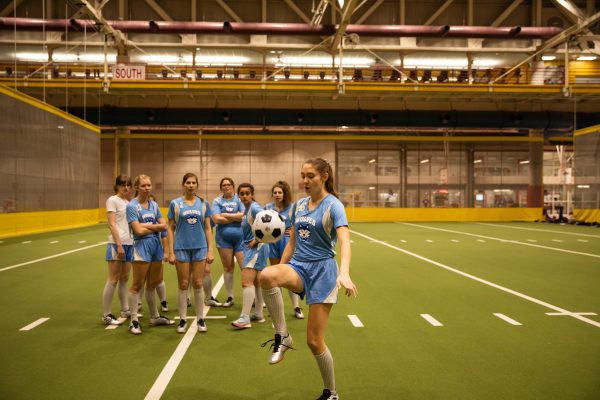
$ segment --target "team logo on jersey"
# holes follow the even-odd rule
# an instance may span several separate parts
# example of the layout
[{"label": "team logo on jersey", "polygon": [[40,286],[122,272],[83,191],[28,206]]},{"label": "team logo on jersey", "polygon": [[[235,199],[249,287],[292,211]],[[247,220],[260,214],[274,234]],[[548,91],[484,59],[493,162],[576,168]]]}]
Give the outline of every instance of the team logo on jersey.
[{"label": "team logo on jersey", "polygon": [[300,203],[297,208],[296,213],[301,212],[303,212],[304,211],[306,207],[306,203],[302,202],[304,203]]},{"label": "team logo on jersey", "polygon": [[306,241],[310,238],[311,234],[311,232],[309,228],[309,225],[305,223],[299,223],[297,231],[298,231],[298,235],[302,241]]},{"label": "team logo on jersey", "polygon": [[193,225],[197,223],[198,222],[198,218],[196,217],[188,217],[187,220],[188,224]]},{"label": "team logo on jersey", "polygon": [[142,218],[143,222],[148,223],[154,223],[155,221],[155,215],[151,213],[146,213],[142,215]]},{"label": "team logo on jersey", "polygon": [[225,211],[229,213],[233,213],[234,209],[235,208],[231,205],[226,205],[225,207]]}]

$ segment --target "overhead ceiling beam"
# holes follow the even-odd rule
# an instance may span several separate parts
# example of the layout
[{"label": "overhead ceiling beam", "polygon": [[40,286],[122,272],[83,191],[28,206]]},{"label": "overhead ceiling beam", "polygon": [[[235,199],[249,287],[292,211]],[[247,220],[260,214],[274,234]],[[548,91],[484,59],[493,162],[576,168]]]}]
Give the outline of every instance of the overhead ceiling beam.
[{"label": "overhead ceiling beam", "polygon": [[439,8],[434,13],[424,24],[425,25],[430,25],[452,4],[454,0],[446,0],[446,2]]},{"label": "overhead ceiling beam", "polygon": [[341,21],[333,38],[331,43],[330,50],[337,50],[340,45],[344,35],[345,35],[346,29],[350,22],[350,19],[356,7],[357,0],[349,0],[345,2],[342,10]]},{"label": "overhead ceiling beam", "polygon": [[309,19],[295,3],[291,0],[285,0],[285,3],[302,19],[305,23],[309,24],[311,23],[311,19]]},{"label": "overhead ceiling beam", "polygon": [[[569,20],[576,24],[586,19],[586,13],[579,9],[576,4],[569,0],[552,0],[562,14],[566,16]],[[600,54],[600,41],[594,39],[594,49],[590,50],[597,54]],[[583,30],[588,34],[593,34],[587,27]]]},{"label": "overhead ceiling beam", "polygon": [[[508,7],[494,20],[490,26],[497,27],[506,20],[523,1],[524,0],[514,0],[512,4]],[[481,47],[485,39],[474,39],[470,42],[470,46],[477,47]]]},{"label": "overhead ceiling beam", "polygon": [[99,29],[103,34],[111,36],[114,40],[119,52],[120,53],[124,53],[129,41],[121,31],[112,27],[109,23],[102,15],[101,10],[91,5],[88,0],[68,0],[73,7],[81,11],[87,17],[95,21]]},{"label": "overhead ceiling beam", "polygon": [[14,0],[4,7],[0,13],[0,17],[6,17],[14,14],[14,10],[19,7],[19,5],[24,1],[22,0]]},{"label": "overhead ceiling beam", "polygon": [[354,23],[359,24],[361,24],[375,11],[379,8],[379,6],[386,0],[377,0],[359,19]]},{"label": "overhead ceiling beam", "polygon": [[243,21],[223,0],[216,0],[216,1],[225,11],[229,16],[235,20],[235,22],[243,22]]}]

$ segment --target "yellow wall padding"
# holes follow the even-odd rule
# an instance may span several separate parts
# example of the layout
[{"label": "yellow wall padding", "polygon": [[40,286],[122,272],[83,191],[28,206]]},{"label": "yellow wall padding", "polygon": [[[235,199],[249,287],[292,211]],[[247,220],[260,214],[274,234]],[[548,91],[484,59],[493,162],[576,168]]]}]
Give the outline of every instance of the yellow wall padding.
[{"label": "yellow wall padding", "polygon": [[350,222],[381,222],[404,221],[435,221],[439,222],[448,221],[531,221],[542,219],[542,208],[347,208],[346,213]]},{"label": "yellow wall padding", "polygon": [[581,221],[588,223],[596,222],[600,224],[600,209],[574,209],[573,214],[576,220]]},{"label": "yellow wall padding", "polygon": [[93,209],[84,209],[82,210],[65,210],[55,211],[33,212],[5,213],[0,214],[0,225],[3,229],[0,233],[0,237],[4,238],[7,237],[61,230],[92,225],[99,223],[99,215],[102,211],[105,215],[105,210]]}]

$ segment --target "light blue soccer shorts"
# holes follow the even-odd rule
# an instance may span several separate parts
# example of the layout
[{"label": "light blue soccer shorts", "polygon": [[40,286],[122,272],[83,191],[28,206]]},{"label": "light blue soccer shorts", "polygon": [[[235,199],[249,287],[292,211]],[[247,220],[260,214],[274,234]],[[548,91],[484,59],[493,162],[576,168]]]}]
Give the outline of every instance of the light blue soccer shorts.
[{"label": "light blue soccer shorts", "polygon": [[147,236],[140,240],[134,240],[134,261],[145,262],[157,262],[163,260],[163,250],[160,238],[157,234],[152,234]]},{"label": "light blue soccer shorts", "polygon": [[242,238],[242,232],[240,227],[233,229],[232,228],[226,229],[218,229],[215,236],[216,246],[218,248],[229,248],[233,249],[235,253],[243,251],[244,246]]},{"label": "light blue soccer shorts", "polygon": [[134,254],[133,245],[122,245],[125,252],[125,256],[123,259],[119,259],[118,254],[117,245],[113,243],[108,243],[106,250],[106,258],[105,256],[106,261],[117,261],[132,262],[134,259]]},{"label": "light blue soccer shorts", "polygon": [[318,261],[310,262],[304,262],[291,259],[289,264],[299,275],[304,285],[304,292],[306,295],[306,304],[332,303],[337,303],[337,297],[338,289],[336,283],[338,275],[338,267],[335,259],[331,258]]},{"label": "light blue soccer shorts", "polygon": [[243,269],[249,268],[254,269],[258,271],[262,271],[266,266],[268,260],[269,254],[269,246],[264,243],[259,243],[258,245],[252,248],[249,248],[245,246],[243,252],[244,256],[243,263]]},{"label": "light blue soccer shorts", "polygon": [[208,248],[198,248],[194,249],[176,249],[174,250],[177,261],[187,263],[204,260],[207,258]]},{"label": "light blue soccer shorts", "polygon": [[270,249],[269,258],[280,259],[282,258],[283,252],[286,246],[289,241],[289,236],[283,236],[280,240],[274,243],[270,243],[269,246]]}]

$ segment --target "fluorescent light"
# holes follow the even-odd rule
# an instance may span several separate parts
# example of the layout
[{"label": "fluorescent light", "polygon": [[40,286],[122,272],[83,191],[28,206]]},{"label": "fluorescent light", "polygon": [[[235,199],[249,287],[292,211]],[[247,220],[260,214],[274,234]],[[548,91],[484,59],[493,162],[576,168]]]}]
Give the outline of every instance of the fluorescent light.
[{"label": "fluorescent light", "polygon": [[519,161],[519,164],[528,164],[531,162],[528,160],[523,160]]},{"label": "fluorescent light", "polygon": [[483,162],[483,160],[481,159],[477,159],[472,162],[475,164],[477,164]]},{"label": "fluorescent light", "polygon": [[542,60],[547,61],[552,61],[556,59],[556,56],[554,55],[543,55],[542,58]]},{"label": "fluorescent light", "polygon": [[468,66],[468,62],[467,58],[427,58],[407,57],[404,61],[404,68],[434,68],[438,67],[453,68],[465,68]]},{"label": "fluorescent light", "polygon": [[595,56],[580,56],[576,59],[579,61],[591,61],[596,60],[597,57]]},{"label": "fluorescent light", "polygon": [[377,161],[375,159],[371,159],[367,162],[370,164],[374,163]]},{"label": "fluorescent light", "polygon": [[371,186],[367,189],[371,190],[375,190],[377,188],[375,186]]},{"label": "fluorescent light", "polygon": [[473,61],[473,67],[494,67],[499,65],[501,61],[501,60],[497,59],[487,58],[478,58]]},{"label": "fluorescent light", "polygon": [[27,52],[20,52],[16,53],[16,59],[20,61],[37,61],[41,62],[44,61],[48,61],[48,55],[49,54],[40,52],[41,53]]},{"label": "fluorescent light", "polygon": [[577,185],[577,188],[585,189],[589,189],[590,187],[590,185]]},{"label": "fluorescent light", "polygon": [[145,54],[141,56],[140,55],[140,60],[150,64],[161,64],[170,63],[168,64],[178,63],[180,60],[179,56],[175,55],[157,55]]},{"label": "fluorescent light", "polygon": [[346,125],[342,126],[341,125],[341,129],[348,129],[348,126],[344,126]]},{"label": "fluorescent light", "polygon": [[[223,65],[231,65],[235,64],[240,65],[247,63],[251,61],[248,57],[242,56],[218,56],[200,55],[196,55],[196,63],[204,64]],[[183,57],[184,61],[191,62],[191,55],[187,56],[188,57]]]},{"label": "fluorescent light", "polygon": [[426,159],[423,159],[419,162],[422,164],[429,163],[430,161],[430,159],[428,158],[424,158]]}]

